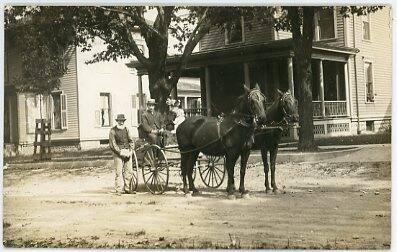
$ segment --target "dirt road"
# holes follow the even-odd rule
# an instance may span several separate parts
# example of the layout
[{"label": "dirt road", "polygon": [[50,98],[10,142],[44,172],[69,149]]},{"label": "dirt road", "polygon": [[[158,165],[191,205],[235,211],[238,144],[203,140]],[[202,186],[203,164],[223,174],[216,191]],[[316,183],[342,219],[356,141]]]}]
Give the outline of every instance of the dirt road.
[{"label": "dirt road", "polygon": [[[252,165],[247,172],[246,187],[250,192],[250,197],[228,200],[224,191],[226,182],[218,189],[207,189],[198,178],[197,184],[203,195],[197,197],[185,196],[179,189],[181,181],[176,171],[171,173],[170,189],[162,196],[152,195],[141,188],[137,194],[117,196],[111,193],[113,182],[113,173],[110,167],[87,167],[76,169],[11,169],[4,170],[4,206],[3,241],[6,247],[36,246],[41,247],[87,247],[170,248],[228,248],[232,247],[253,248],[348,248],[385,249],[390,247],[391,237],[391,163],[383,159],[364,162],[329,160],[319,163],[288,163],[277,165],[277,179],[280,190],[278,194],[264,194],[262,169],[254,156],[250,161]],[[380,153],[390,152],[390,145],[376,148]],[[368,151],[365,147],[359,160],[364,161]]]}]

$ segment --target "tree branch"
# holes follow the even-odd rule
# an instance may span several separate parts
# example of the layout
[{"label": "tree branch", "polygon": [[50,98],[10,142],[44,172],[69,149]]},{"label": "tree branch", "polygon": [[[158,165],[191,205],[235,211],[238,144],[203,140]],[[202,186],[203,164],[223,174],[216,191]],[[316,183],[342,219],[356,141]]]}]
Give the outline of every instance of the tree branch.
[{"label": "tree branch", "polygon": [[188,40],[185,46],[184,51],[180,59],[176,69],[174,73],[170,78],[170,82],[173,87],[176,86],[179,79],[181,77],[182,71],[186,66],[188,58],[191,54],[197,44],[204,36],[209,30],[211,26],[211,24],[207,18],[209,7],[207,7],[202,15],[199,20],[199,21]]},{"label": "tree branch", "polygon": [[152,32],[161,38],[164,39],[164,36],[158,32],[155,28],[148,24],[144,18],[140,15],[140,12],[138,15],[119,9],[112,8],[99,6],[98,8],[108,11],[110,11],[120,13],[128,16],[132,18],[137,24],[141,29],[143,28],[148,30]]}]

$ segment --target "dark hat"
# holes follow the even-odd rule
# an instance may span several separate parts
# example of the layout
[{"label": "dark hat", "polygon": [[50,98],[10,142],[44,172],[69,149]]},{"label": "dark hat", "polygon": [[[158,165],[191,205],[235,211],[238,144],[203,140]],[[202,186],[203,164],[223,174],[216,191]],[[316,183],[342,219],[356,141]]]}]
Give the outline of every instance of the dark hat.
[{"label": "dark hat", "polygon": [[125,121],[126,119],[124,114],[118,114],[116,118],[116,121]]},{"label": "dark hat", "polygon": [[147,102],[148,105],[151,104],[155,105],[156,104],[155,99],[148,99]]}]

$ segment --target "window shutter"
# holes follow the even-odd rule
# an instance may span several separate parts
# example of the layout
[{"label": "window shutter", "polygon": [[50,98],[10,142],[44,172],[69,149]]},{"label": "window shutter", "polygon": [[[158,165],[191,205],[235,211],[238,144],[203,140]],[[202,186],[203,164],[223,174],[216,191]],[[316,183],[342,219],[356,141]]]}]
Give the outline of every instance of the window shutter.
[{"label": "window shutter", "polygon": [[68,128],[67,117],[67,98],[66,94],[62,94],[60,95],[61,103],[61,129],[66,129]]},{"label": "window shutter", "polygon": [[135,109],[137,108],[136,103],[137,99],[136,95],[132,95],[132,108]]},{"label": "window shutter", "polygon": [[146,109],[146,104],[147,106],[146,102],[147,104],[147,99],[146,94],[143,94],[143,108]]},{"label": "window shutter", "polygon": [[96,110],[95,113],[95,127],[101,127],[101,115],[100,110]]},{"label": "window shutter", "polygon": [[108,110],[109,122],[109,126],[113,126],[114,121],[113,118],[112,102],[112,96],[110,92],[109,95],[109,101]]}]

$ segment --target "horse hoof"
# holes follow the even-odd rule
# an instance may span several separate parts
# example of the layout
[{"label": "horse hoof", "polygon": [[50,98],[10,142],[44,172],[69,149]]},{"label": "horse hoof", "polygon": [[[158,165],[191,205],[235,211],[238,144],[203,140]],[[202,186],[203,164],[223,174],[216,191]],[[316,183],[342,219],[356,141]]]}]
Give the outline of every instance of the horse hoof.
[{"label": "horse hoof", "polygon": [[265,192],[266,194],[270,192],[272,190],[268,189],[265,189]]},{"label": "horse hoof", "polygon": [[242,193],[242,198],[245,199],[250,199],[250,197],[249,193]]},{"label": "horse hoof", "polygon": [[192,194],[192,196],[199,196],[202,194],[198,191],[193,191]]},{"label": "horse hoof", "polygon": [[233,194],[229,194],[228,197],[229,200],[236,200],[236,196]]},{"label": "horse hoof", "polygon": [[278,190],[277,189],[273,189],[273,193],[276,194],[278,194]]}]

